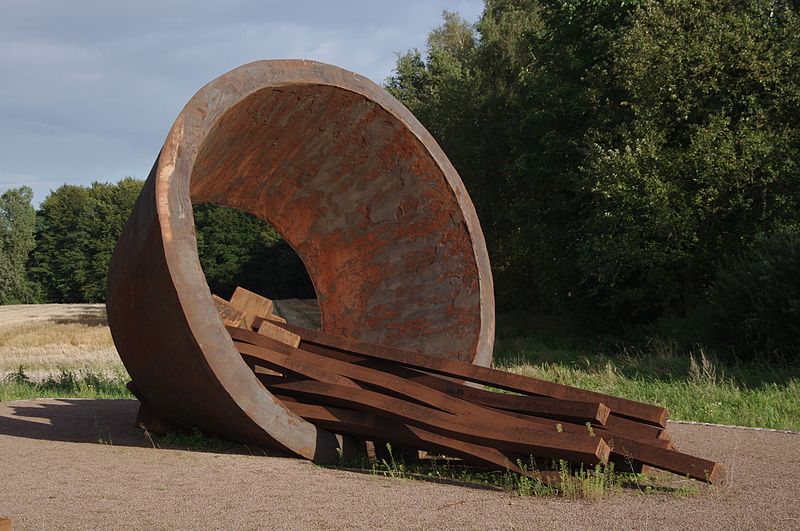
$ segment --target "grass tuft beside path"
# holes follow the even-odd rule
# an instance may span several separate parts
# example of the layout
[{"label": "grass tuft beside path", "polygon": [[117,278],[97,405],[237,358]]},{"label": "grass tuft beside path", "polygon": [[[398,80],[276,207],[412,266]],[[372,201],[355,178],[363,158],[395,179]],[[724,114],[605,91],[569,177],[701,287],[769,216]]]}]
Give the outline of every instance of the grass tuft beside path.
[{"label": "grass tuft beside path", "polygon": [[666,407],[672,419],[800,431],[800,367],[778,367],[755,363],[724,364],[699,349],[694,352],[681,353],[673,344],[655,341],[642,350],[620,349],[613,356],[528,336],[498,342],[494,359],[496,367],[533,377],[597,391]]},{"label": "grass tuft beside path", "polygon": [[134,398],[125,386],[130,377],[122,370],[118,369],[111,373],[100,373],[84,370],[69,370],[65,369],[40,379],[33,379],[25,372],[24,368],[20,368],[16,371],[8,374],[0,380],[0,402],[41,398]]}]

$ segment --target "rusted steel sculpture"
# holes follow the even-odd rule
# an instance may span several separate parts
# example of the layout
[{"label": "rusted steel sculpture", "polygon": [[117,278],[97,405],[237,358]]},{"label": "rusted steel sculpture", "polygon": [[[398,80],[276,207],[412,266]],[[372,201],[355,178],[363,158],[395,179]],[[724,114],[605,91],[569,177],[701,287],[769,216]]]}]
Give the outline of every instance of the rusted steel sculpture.
[{"label": "rusted steel sculpture", "polygon": [[[235,440],[276,447],[322,462],[335,460],[339,451],[365,449],[364,441],[400,443],[407,452],[436,451],[481,465],[509,469],[560,486],[559,459],[584,468],[611,462],[639,472],[647,465],[719,485],[725,477],[722,465],[677,451],[666,430],[667,411],[661,407],[491,369],[494,317],[491,277],[484,241],[471,203],[456,172],[432,138],[404,107],[367,79],[334,67],[306,61],[266,61],[246,65],[218,78],[197,93],[177,118],[120,238],[109,273],[108,316],[115,344],[133,380],[129,387],[141,401],[140,420],[151,430],[166,431],[172,426],[194,427]],[[300,328],[274,314],[271,300],[239,287],[229,301],[210,293],[197,257],[192,204],[215,203],[245,210],[271,223],[300,255],[317,290],[323,330]],[[479,388],[484,384],[514,394],[502,394]]]},{"label": "rusted steel sculpture", "polygon": [[294,60],[256,62],[239,67],[207,84],[188,102],[171,129],[115,250],[109,274],[107,307],[114,341],[141,397],[164,419],[251,443],[276,445],[299,455],[324,461],[335,457],[335,437],[296,416],[259,384],[238,353],[217,314],[197,256],[192,204],[211,203],[239,208],[271,223],[302,258],[317,292],[325,331],[383,344],[490,365],[494,331],[494,304],[491,274],[484,239],[472,204],[456,171],[431,136],[405,107],[368,79],[328,64]]}]

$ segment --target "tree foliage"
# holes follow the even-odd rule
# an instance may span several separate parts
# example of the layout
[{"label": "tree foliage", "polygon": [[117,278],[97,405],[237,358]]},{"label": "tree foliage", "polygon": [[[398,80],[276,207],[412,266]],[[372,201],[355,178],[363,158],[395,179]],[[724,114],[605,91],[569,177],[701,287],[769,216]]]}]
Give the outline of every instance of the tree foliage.
[{"label": "tree foliage", "polygon": [[90,187],[65,184],[50,194],[41,204],[37,216],[36,248],[31,256],[29,267],[32,278],[37,282],[42,300],[50,302],[101,302],[105,300],[106,280],[111,257],[117,240],[139,194],[143,182],[130,178],[125,178],[115,184],[94,182]]},{"label": "tree foliage", "polygon": [[766,359],[775,358],[785,361],[800,361],[800,255],[800,239],[796,230],[778,232],[769,235],[738,255],[727,257],[711,287],[711,295],[714,302],[712,320],[713,330],[739,353],[754,354]]},{"label": "tree foliage", "polygon": [[765,234],[800,221],[800,39],[800,20],[794,10],[777,2],[673,1],[649,4],[638,12],[629,30],[615,44],[613,66],[627,95],[624,103],[632,115],[615,129],[610,141],[597,132],[583,170],[592,188],[592,232],[584,254],[594,265],[584,268],[607,293],[608,307],[637,308],[655,315],[667,308],[689,310],[707,299],[709,284],[714,280],[721,255],[741,253]]},{"label": "tree foliage", "polygon": [[32,301],[32,295],[25,268],[29,253],[34,248],[35,211],[31,204],[33,194],[30,187],[24,186],[7,190],[0,196],[0,304],[28,303]]},{"label": "tree foliage", "polygon": [[211,291],[227,299],[238,285],[272,299],[293,298],[315,298],[316,294],[304,265],[296,253],[269,224],[248,213],[233,208],[211,205],[199,205],[194,207],[194,212],[199,258]]},{"label": "tree foliage", "polygon": [[[27,264],[28,272],[38,289],[38,300],[45,302],[104,302],[108,269],[117,240],[142,188],[142,181],[126,178],[114,184],[96,182],[90,186],[64,185],[54,191],[43,201],[37,214],[36,246]],[[268,224],[247,213],[230,208],[211,205],[198,205],[194,209],[199,258],[211,291],[227,298],[236,286],[240,285],[272,298],[302,297],[312,299],[316,295],[304,266],[294,251]],[[31,206],[31,228],[33,216]]]},{"label": "tree foliage", "polygon": [[446,12],[443,25],[433,30],[425,53],[415,50],[399,56],[395,74],[387,82],[387,88],[413,111],[439,141],[459,171],[476,205],[490,250],[500,303],[507,306],[517,303],[539,311],[569,315],[594,331],[619,331],[630,324],[649,324],[668,314],[686,316],[714,302],[710,288],[720,274],[724,256],[744,256],[758,241],[800,222],[800,27],[797,4],[779,0],[667,0],[487,0],[481,17],[473,26]]}]

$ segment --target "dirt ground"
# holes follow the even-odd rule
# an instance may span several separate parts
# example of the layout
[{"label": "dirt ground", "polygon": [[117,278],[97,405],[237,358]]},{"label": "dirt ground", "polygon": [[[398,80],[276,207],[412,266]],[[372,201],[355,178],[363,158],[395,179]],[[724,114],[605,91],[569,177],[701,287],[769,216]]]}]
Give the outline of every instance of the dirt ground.
[{"label": "dirt ground", "polygon": [[682,497],[673,493],[641,494],[630,490],[595,503],[554,498],[523,498],[511,494],[475,488],[396,479],[323,468],[298,459],[267,454],[255,448],[232,454],[153,448],[142,432],[132,427],[138,403],[128,400],[57,399],[0,403],[0,516],[11,517],[15,529],[203,529],[259,528],[518,529],[800,529],[800,435],[771,431],[671,423],[670,430],[680,449],[727,464],[729,483],[721,489],[703,488],[697,493]]}]

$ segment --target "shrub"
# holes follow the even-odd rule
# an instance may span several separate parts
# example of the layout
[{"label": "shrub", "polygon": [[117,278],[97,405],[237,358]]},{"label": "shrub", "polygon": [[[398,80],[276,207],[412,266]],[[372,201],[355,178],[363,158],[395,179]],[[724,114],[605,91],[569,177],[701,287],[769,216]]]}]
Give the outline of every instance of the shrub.
[{"label": "shrub", "polygon": [[758,357],[792,363],[800,360],[800,231],[784,231],[764,238],[748,251],[724,260],[719,273],[712,287],[714,314],[713,327],[719,342],[730,346],[735,354],[740,358]]}]

